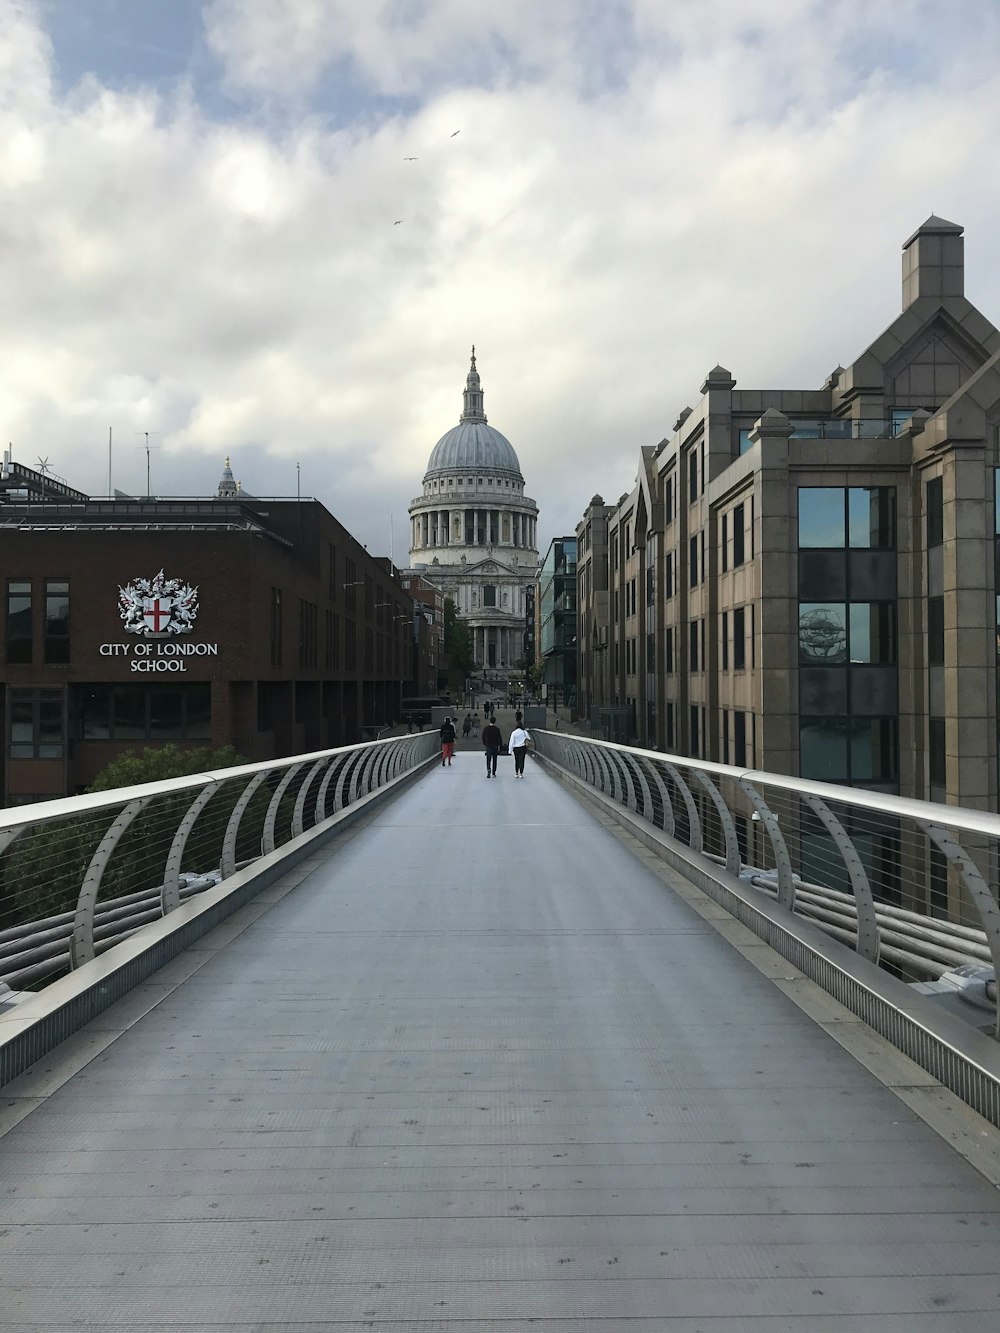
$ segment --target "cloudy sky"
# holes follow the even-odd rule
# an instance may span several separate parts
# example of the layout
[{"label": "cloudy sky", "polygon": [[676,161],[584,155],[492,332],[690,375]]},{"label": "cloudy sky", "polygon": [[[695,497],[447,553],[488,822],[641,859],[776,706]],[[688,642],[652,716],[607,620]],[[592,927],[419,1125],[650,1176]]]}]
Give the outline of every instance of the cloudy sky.
[{"label": "cloudy sky", "polygon": [[42,456],[81,489],[106,493],[108,427],[114,428],[114,485],[145,491],[144,431],[150,431],[152,488],[160,494],[204,493],[215,485],[226,452],[248,490],[293,495],[296,475],[374,552],[387,553],[392,515],[397,563],[406,561],[407,510],[435,440],[458,420],[470,345],[475,341],[490,421],[511,439],[541,513],[540,540],[571,530],[595,490],[612,500],[633,483],[639,446],[659,442],[718,361],[744,386],[818,386],[838,362],[847,363],[899,311],[899,246],[931,211],[966,225],[967,294],[995,321],[1000,318],[997,224],[1000,219],[1000,7],[992,0],[429,0],[0,0],[0,438],[29,466]]}]

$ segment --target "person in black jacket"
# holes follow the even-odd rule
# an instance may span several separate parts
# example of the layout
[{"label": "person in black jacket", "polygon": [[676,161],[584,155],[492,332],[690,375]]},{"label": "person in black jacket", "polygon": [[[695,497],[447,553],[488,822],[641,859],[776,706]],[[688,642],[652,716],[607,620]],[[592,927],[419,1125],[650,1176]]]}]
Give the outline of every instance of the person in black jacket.
[{"label": "person in black jacket", "polygon": [[496,767],[498,754],[502,744],[502,736],[499,728],[492,720],[482,730],[482,742],[485,749],[487,773],[487,778],[496,777]]},{"label": "person in black jacket", "polygon": [[451,765],[456,735],[455,728],[450,717],[446,717],[444,724],[440,727],[442,766]]}]

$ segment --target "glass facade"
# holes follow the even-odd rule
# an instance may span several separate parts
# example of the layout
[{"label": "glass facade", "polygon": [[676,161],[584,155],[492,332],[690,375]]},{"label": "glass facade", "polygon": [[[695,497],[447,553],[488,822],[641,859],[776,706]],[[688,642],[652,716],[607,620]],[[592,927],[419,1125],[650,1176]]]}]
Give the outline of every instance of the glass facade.
[{"label": "glass facade", "polygon": [[9,664],[23,664],[32,662],[33,619],[32,606],[32,586],[29,580],[7,579],[6,637],[6,659]]},{"label": "glass facade", "polygon": [[893,717],[871,718],[819,717],[800,720],[800,776],[817,780],[847,784],[858,783],[889,784],[898,781],[897,719]]},{"label": "glass facade", "polygon": [[890,550],[895,548],[895,487],[800,487],[798,491],[799,549],[881,549]]},{"label": "glass facade", "polygon": [[67,664],[70,659],[70,586],[67,580],[45,579],[44,661],[48,664]]},{"label": "glass facade", "polygon": [[209,740],[211,736],[211,684],[203,682],[179,685],[98,684],[74,686],[70,689],[70,734],[78,741],[134,741]]},{"label": "glass facade", "polygon": [[8,695],[9,702],[7,751],[9,759],[62,759],[65,751],[64,722],[64,697],[61,689],[10,688]]}]

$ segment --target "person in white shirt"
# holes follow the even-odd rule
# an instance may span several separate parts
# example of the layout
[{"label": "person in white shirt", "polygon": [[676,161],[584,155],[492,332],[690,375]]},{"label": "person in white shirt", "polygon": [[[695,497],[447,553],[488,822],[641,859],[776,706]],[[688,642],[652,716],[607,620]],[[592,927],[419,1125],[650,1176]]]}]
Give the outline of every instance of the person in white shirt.
[{"label": "person in white shirt", "polygon": [[515,758],[515,777],[523,778],[527,742],[531,739],[527,730],[520,723],[512,730],[509,741],[508,752]]}]

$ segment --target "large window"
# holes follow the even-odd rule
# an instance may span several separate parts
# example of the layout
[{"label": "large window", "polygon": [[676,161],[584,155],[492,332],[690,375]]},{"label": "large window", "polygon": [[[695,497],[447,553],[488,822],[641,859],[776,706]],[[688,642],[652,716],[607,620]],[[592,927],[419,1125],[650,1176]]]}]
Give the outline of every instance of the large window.
[{"label": "large window", "polygon": [[70,659],[69,582],[65,580],[45,579],[44,659],[47,664],[67,664]]},{"label": "large window", "polygon": [[928,549],[943,545],[943,483],[941,477],[933,478],[927,482],[925,494],[926,502],[926,542]]},{"label": "large window", "polygon": [[746,713],[737,710],[734,714],[734,752],[732,761],[735,765],[743,767],[747,764],[746,749]]},{"label": "large window", "polygon": [[71,687],[72,734],[81,741],[136,741],[209,740],[211,736],[211,685],[206,682],[179,685],[97,684]]},{"label": "large window", "polygon": [[299,598],[299,668],[314,668],[317,664],[318,612],[316,604]]},{"label": "large window", "polygon": [[741,566],[745,560],[745,512],[744,507],[742,503],[734,507],[732,520],[733,532],[733,568]]},{"label": "large window", "polygon": [[483,585],[482,592],[482,605],[485,607],[497,607],[497,589],[495,585]]},{"label": "large window", "polygon": [[272,587],[270,605],[270,665],[279,666],[282,662],[282,593],[280,588]]},{"label": "large window", "polygon": [[799,607],[799,661],[804,665],[837,665],[847,663],[893,665],[896,659],[896,609],[894,603],[826,603],[800,602]]},{"label": "large window", "polygon": [[62,690],[10,688],[9,696],[8,754],[10,759],[62,759],[64,752],[64,714]]},{"label": "large window", "polygon": [[738,608],[733,611],[733,666],[735,670],[745,670],[745,608]]},{"label": "large window", "polygon": [[7,584],[6,657],[8,664],[23,664],[32,662],[33,615],[32,610],[32,588],[30,580],[8,579]]},{"label": "large window", "polygon": [[[938,789],[941,794],[947,783],[946,753],[946,726],[945,719],[931,716],[928,721],[928,737],[929,781],[932,789]],[[936,798],[932,790],[932,800]]]},{"label": "large window", "polygon": [[799,547],[825,549],[895,549],[895,489],[890,487],[800,487],[798,493]]},{"label": "large window", "polygon": [[800,719],[800,777],[840,783],[892,783],[898,780],[897,719],[892,717],[872,718],[834,718]]}]

